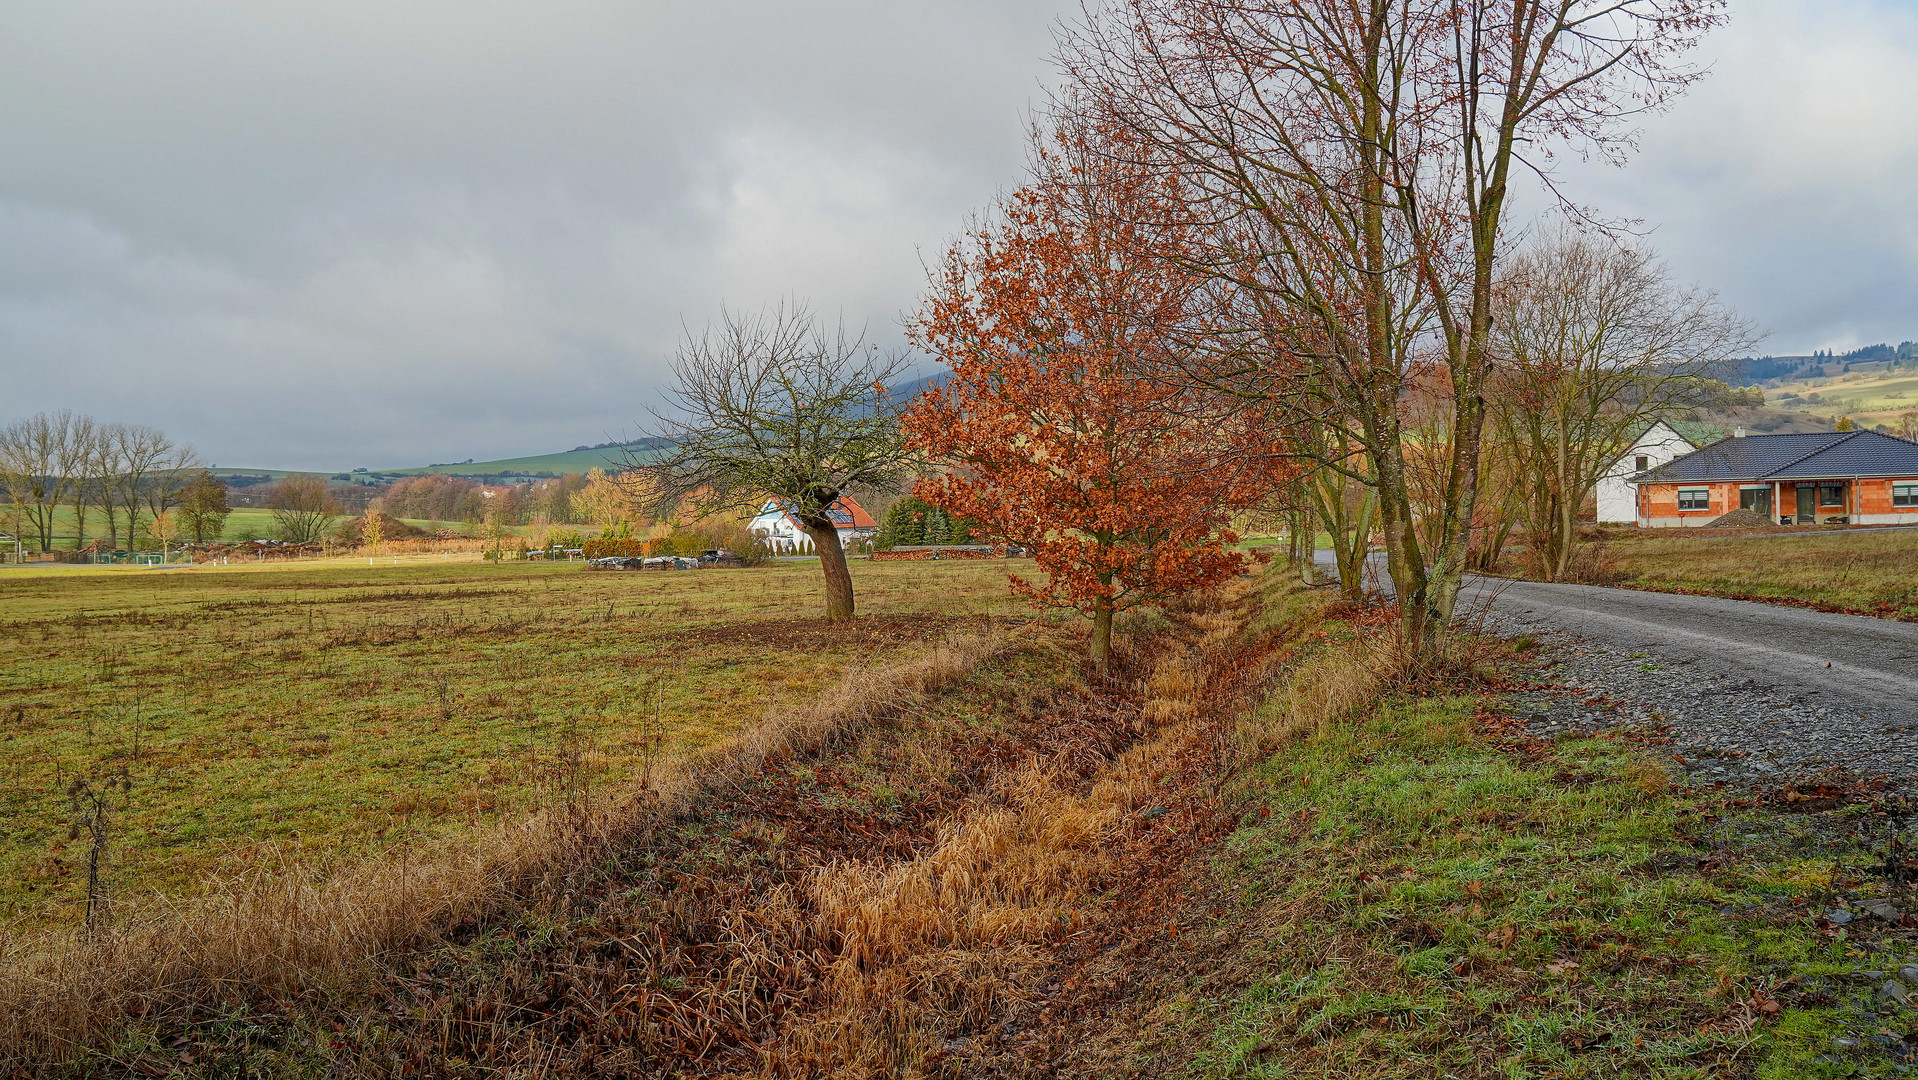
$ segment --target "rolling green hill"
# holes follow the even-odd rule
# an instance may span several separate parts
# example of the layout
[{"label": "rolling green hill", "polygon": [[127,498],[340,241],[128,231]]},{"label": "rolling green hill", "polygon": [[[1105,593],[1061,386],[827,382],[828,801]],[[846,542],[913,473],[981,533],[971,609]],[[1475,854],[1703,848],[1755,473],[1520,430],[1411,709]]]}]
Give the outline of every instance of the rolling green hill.
[{"label": "rolling green hill", "polygon": [[[379,482],[432,473],[473,478],[523,478],[586,472],[594,467],[612,469],[624,463],[628,452],[641,457],[657,449],[658,441],[648,439],[618,447],[579,448],[563,452],[506,459],[444,463],[390,469],[341,471],[332,475],[363,482]],[[212,470],[215,475],[226,477],[263,476],[276,480],[292,474],[291,470],[220,467]]]}]

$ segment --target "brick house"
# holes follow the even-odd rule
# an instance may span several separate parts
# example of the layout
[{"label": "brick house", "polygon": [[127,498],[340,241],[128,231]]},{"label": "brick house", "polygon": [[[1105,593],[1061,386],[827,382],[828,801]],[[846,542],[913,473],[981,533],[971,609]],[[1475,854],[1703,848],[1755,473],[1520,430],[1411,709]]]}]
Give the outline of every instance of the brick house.
[{"label": "brick house", "polygon": [[1698,526],[1743,506],[1784,524],[1918,524],[1918,444],[1877,432],[1857,431],[1743,436],[1724,439],[1634,476],[1638,525],[1649,527]]}]

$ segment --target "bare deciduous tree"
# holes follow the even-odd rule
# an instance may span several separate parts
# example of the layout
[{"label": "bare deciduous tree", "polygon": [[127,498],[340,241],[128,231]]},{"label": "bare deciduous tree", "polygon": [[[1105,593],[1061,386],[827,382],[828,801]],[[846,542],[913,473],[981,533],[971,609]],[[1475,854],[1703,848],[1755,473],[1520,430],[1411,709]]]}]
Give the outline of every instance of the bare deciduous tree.
[{"label": "bare deciduous tree", "polygon": [[[1451,624],[1478,498],[1495,283],[1515,169],[1547,176],[1552,148],[1573,144],[1616,159],[1628,148],[1632,115],[1664,106],[1697,75],[1682,59],[1698,36],[1725,18],[1721,0],[1117,0],[1068,33],[1061,55],[1075,92],[1098,106],[1195,192],[1191,211],[1211,223],[1215,253],[1199,263],[1243,298],[1244,332],[1222,338],[1208,377],[1292,403],[1341,427],[1330,448],[1362,447],[1408,638],[1429,650]],[[1424,367],[1449,381],[1448,448],[1434,502],[1413,500],[1399,415],[1402,394]]]},{"label": "bare deciduous tree", "polygon": [[202,464],[192,445],[176,443],[157,428],[135,424],[113,424],[105,429],[106,436],[112,441],[112,471],[104,481],[124,517],[129,546],[142,530],[143,523],[177,505],[181,486]]},{"label": "bare deciduous tree", "polygon": [[319,540],[343,511],[329,490],[324,477],[308,474],[296,474],[277,483],[267,501],[283,539],[291,543],[313,543]]},{"label": "bare deciduous tree", "polygon": [[1523,494],[1519,505],[1535,570],[1547,580],[1561,580],[1571,571],[1577,546],[1577,514],[1606,471],[1651,422],[1675,417],[1705,403],[1723,389],[1715,377],[1733,357],[1755,344],[1759,335],[1711,292],[1679,285],[1649,251],[1562,229],[1542,233],[1537,243],[1508,262],[1497,298],[1493,350],[1500,364],[1489,385],[1493,438],[1504,446]]},{"label": "bare deciduous tree", "polygon": [[719,324],[681,346],[673,368],[675,384],[668,394],[670,412],[657,414],[658,434],[672,445],[657,462],[634,459],[627,475],[650,494],[656,516],[664,517],[685,506],[698,515],[758,511],[767,499],[780,499],[814,544],[823,566],[827,618],[851,618],[855,606],[852,585],[832,508],[854,487],[896,492],[915,455],[904,446],[898,428],[898,406],[887,387],[908,367],[905,355],[883,352],[842,328],[827,329],[802,305],[793,303],[751,317],[723,314]]},{"label": "bare deciduous tree", "polygon": [[69,502],[78,476],[82,474],[94,426],[90,418],[61,410],[14,421],[0,431],[0,481],[10,504],[44,552],[52,550],[59,509]]}]

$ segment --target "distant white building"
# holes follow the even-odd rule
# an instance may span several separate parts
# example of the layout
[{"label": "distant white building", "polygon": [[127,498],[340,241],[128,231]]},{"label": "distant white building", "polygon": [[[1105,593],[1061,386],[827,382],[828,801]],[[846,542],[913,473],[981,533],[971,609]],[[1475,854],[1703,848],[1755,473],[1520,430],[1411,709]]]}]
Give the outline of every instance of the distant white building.
[{"label": "distant white building", "polygon": [[[775,554],[805,553],[811,543],[803,528],[790,512],[790,504],[783,500],[773,499],[768,501],[748,526],[752,533],[761,538]],[[842,496],[827,512],[836,525],[842,547],[850,549],[856,542],[871,538],[878,530],[877,524],[863,508],[849,496]]]},{"label": "distant white building", "polygon": [[1630,480],[1636,474],[1661,466],[1700,447],[1667,422],[1660,420],[1650,424],[1601,477],[1595,489],[1596,521],[1602,524],[1628,524],[1637,521],[1636,487]]}]

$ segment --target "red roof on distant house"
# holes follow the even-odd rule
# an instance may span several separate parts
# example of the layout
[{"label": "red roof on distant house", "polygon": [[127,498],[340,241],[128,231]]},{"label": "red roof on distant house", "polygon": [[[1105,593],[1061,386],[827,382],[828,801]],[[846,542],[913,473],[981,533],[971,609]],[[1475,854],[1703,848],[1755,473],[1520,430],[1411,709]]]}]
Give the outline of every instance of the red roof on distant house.
[{"label": "red roof on distant house", "polygon": [[[838,529],[867,528],[876,528],[877,524],[865,510],[849,495],[840,497],[827,511]],[[783,509],[790,511],[790,500],[772,500]]]},{"label": "red roof on distant house", "polygon": [[[863,508],[849,496],[843,496],[828,510],[838,527],[867,528],[876,528],[877,524]],[[842,523],[842,514],[845,519]]]}]

